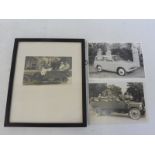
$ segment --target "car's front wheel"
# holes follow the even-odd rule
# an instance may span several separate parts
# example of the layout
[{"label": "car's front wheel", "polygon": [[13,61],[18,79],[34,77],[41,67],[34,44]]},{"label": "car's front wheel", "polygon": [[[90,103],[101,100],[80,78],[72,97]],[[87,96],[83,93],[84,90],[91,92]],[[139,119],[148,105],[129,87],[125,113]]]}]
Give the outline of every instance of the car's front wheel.
[{"label": "car's front wheel", "polygon": [[99,65],[96,67],[98,72],[101,72],[102,71],[102,67]]},{"label": "car's front wheel", "polygon": [[131,118],[135,120],[136,120],[140,119],[141,115],[140,111],[138,111],[140,110],[136,108],[132,108],[129,112],[130,119]]},{"label": "car's front wheel", "polygon": [[126,74],[126,72],[124,68],[118,68],[117,71],[118,75],[123,76],[127,75]]}]

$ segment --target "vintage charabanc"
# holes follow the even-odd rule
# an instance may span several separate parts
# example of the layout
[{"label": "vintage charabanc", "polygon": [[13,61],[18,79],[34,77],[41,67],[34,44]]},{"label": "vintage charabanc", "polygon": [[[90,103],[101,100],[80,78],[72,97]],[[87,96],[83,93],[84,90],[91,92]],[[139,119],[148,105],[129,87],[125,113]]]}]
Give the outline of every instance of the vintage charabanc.
[{"label": "vintage charabanc", "polygon": [[46,74],[42,75],[40,71],[34,72],[34,73],[32,72],[24,74],[24,84],[58,84],[67,82],[69,77],[71,76],[71,71],[64,71],[54,70],[50,70],[52,71],[47,71]]},{"label": "vintage charabanc", "polygon": [[142,102],[129,101],[128,99],[128,101],[124,100],[120,100],[117,98],[109,98],[105,97],[101,98],[94,97],[90,99],[90,104],[97,114],[104,115],[108,115],[112,113],[113,112],[121,113],[126,114],[128,114],[129,117],[135,120],[139,119],[139,118],[145,114],[145,110],[144,105]]}]

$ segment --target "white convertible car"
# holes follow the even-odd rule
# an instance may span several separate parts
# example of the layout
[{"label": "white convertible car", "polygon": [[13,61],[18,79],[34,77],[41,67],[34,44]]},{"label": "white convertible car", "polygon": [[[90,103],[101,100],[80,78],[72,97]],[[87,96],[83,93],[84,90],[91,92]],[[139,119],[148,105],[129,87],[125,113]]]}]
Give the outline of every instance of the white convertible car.
[{"label": "white convertible car", "polygon": [[96,56],[94,62],[94,67],[98,70],[96,71],[101,72],[103,70],[114,72],[115,72],[119,75],[121,76],[125,76],[127,74],[125,73],[131,72],[137,69],[139,67],[135,65],[136,64],[131,61],[125,61],[121,59],[119,59],[121,58],[115,55],[114,55],[109,59],[108,57],[104,56],[100,57]]}]

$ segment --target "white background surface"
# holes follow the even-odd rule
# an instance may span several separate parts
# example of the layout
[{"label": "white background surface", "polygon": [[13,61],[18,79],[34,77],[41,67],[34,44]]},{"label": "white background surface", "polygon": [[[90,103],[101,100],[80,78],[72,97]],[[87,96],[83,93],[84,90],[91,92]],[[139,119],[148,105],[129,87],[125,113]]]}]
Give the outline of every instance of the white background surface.
[{"label": "white background surface", "polygon": [[[0,79],[0,134],[155,134],[155,114],[154,91],[154,87],[155,71],[154,67],[155,63],[154,59],[155,55],[154,39],[155,37],[155,20],[0,20],[0,70],[1,74]],[[12,51],[13,51],[14,38],[18,37],[47,37],[52,38],[56,37],[71,38],[85,38],[87,42],[141,42],[142,44],[146,76],[145,81],[145,97],[146,101],[147,111],[148,120],[144,122],[129,122],[123,123],[94,124],[90,124],[89,119],[88,120],[88,127],[84,128],[18,128],[20,127],[9,128],[3,127],[7,94],[9,76],[11,64]]]}]

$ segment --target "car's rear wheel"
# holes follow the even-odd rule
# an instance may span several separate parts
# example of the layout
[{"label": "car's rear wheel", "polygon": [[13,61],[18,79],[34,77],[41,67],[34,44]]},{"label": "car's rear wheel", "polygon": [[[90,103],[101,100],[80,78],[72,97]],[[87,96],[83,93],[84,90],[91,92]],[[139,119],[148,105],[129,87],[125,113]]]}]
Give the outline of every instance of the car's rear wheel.
[{"label": "car's rear wheel", "polygon": [[102,68],[99,64],[97,67],[97,71],[100,72],[102,71]]},{"label": "car's rear wheel", "polygon": [[140,110],[136,108],[132,108],[129,112],[130,119],[131,118],[135,120],[136,120],[140,119],[141,115],[140,111],[138,111]]},{"label": "car's rear wheel", "polygon": [[118,75],[123,76],[127,75],[126,74],[126,72],[124,68],[118,68],[117,71]]}]

